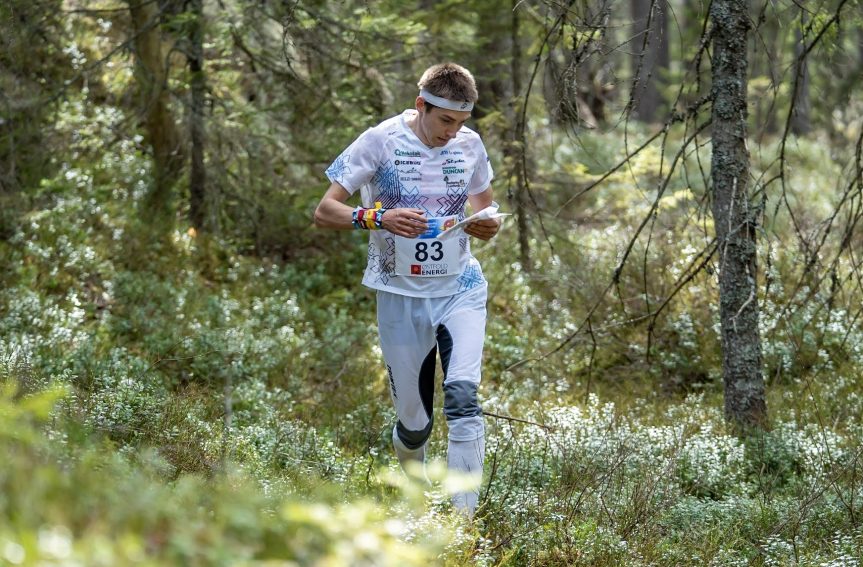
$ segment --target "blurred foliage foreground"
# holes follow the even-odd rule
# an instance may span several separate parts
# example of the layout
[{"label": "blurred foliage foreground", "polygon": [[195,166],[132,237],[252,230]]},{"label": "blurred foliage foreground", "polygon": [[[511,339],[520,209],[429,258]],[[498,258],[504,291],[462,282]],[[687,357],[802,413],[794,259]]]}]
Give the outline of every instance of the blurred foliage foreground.
[{"label": "blurred foliage foreground", "polygon": [[[487,464],[480,511],[472,524],[451,513],[440,464],[429,465],[430,486],[403,477],[388,446],[392,415],[375,338],[374,313],[372,296],[357,283],[365,256],[361,234],[334,234],[294,254],[290,264],[242,255],[232,242],[202,242],[182,229],[151,239],[134,212],[149,165],[131,142],[115,153],[76,151],[64,157],[55,176],[45,180],[12,236],[0,244],[0,564],[7,565],[859,565],[863,556],[861,439],[863,352],[859,324],[847,315],[860,301],[859,289],[837,297],[826,310],[815,300],[785,310],[801,293],[810,299],[820,291],[787,285],[797,274],[792,250],[771,246],[787,228],[776,220],[762,252],[768,282],[762,309],[772,425],[769,432],[743,439],[729,435],[723,423],[714,277],[703,271],[674,300],[645,341],[645,326],[624,324],[612,301],[595,310],[609,324],[553,356],[536,359],[568,337],[607,284],[618,253],[652,198],[632,189],[631,177],[612,178],[582,204],[572,226],[533,242],[538,275],[529,275],[504,257],[515,245],[514,225],[476,252],[491,282],[490,313],[483,392],[485,410],[525,421],[489,417]],[[676,177],[655,218],[656,231],[651,246],[638,245],[657,297],[647,298],[638,272],[622,271],[620,296],[655,302],[710,238],[704,222],[679,223],[679,218],[697,219],[704,189]],[[797,174],[809,180],[783,198],[830,210],[828,186],[840,175],[821,157],[825,144],[801,142],[793,148]],[[565,175],[585,183],[605,167],[561,144],[554,158]],[[110,120],[80,115],[73,105],[60,112],[72,130],[86,122],[93,139],[110,138]],[[610,156],[626,150],[599,134],[583,136],[577,151]],[[445,452],[445,428],[439,419],[430,452],[439,459]],[[649,152],[626,175],[651,176]],[[542,195],[550,207],[557,195],[550,185]]]}]

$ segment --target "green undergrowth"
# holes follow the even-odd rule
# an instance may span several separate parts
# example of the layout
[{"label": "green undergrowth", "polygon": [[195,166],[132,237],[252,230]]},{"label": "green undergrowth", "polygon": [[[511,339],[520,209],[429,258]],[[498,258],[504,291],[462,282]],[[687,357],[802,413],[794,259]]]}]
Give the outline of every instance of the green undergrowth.
[{"label": "green undergrowth", "polygon": [[[159,449],[149,448],[122,451],[117,445],[65,420],[55,404],[68,399],[68,389],[59,385],[33,394],[21,394],[6,367],[0,387],[0,443],[5,461],[0,476],[0,559],[4,565],[247,565],[274,562],[285,565],[340,565],[344,564],[425,565],[436,558],[447,541],[446,525],[412,542],[406,542],[407,521],[391,514],[375,500],[365,497],[346,501],[336,486],[328,483],[311,493],[299,493],[281,486],[265,489],[245,471],[230,464],[212,475],[186,474],[177,477]],[[417,514],[408,494],[402,501],[402,518]]]}]

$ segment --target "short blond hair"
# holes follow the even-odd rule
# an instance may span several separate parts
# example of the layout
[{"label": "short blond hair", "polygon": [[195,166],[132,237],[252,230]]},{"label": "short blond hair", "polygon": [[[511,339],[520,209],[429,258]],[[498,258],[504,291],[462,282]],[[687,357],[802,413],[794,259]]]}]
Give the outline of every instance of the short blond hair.
[{"label": "short blond hair", "polygon": [[474,77],[467,69],[457,64],[448,62],[435,65],[427,69],[422,75],[418,83],[419,89],[424,89],[436,96],[456,101],[476,102],[478,98],[478,93]]}]

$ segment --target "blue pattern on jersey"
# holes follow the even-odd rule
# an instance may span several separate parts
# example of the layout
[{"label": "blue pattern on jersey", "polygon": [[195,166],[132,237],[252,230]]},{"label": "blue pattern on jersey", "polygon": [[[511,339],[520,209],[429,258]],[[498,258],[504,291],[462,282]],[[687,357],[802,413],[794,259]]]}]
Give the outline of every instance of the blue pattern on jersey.
[{"label": "blue pattern on jersey", "polygon": [[390,160],[379,165],[374,175],[371,180],[371,184],[378,189],[380,193],[375,200],[382,202],[383,208],[393,208],[400,206],[400,202],[404,188],[399,178],[398,171]]},{"label": "blue pattern on jersey", "polygon": [[483,284],[485,280],[483,278],[481,271],[477,265],[469,265],[459,277],[457,280],[459,284],[459,292],[466,291]]},{"label": "blue pattern on jersey", "polygon": [[342,154],[328,167],[325,173],[332,180],[343,184],[345,174],[352,173],[348,164],[350,161],[350,154]]},{"label": "blue pattern on jersey", "polygon": [[382,269],[385,274],[392,275],[395,269],[395,241],[393,237],[385,237],[386,247],[384,258],[381,263]]},{"label": "blue pattern on jersey", "polygon": [[370,270],[375,273],[379,273],[380,269],[380,262],[381,254],[379,248],[375,243],[370,241],[368,247],[367,260],[367,264]]},{"label": "blue pattern on jersey", "polygon": [[368,268],[375,276],[375,283],[379,282],[388,285],[395,268],[395,242],[393,237],[387,237],[384,239],[386,246],[385,250],[381,251],[380,248],[370,241],[368,251]]},{"label": "blue pattern on jersey", "polygon": [[411,208],[421,208],[426,211],[427,214],[431,215],[431,213],[425,204],[429,201],[429,198],[420,193],[419,187],[415,186],[407,191],[407,189],[403,190],[401,198],[400,206]]},{"label": "blue pattern on jersey", "polygon": [[447,188],[447,195],[436,199],[439,206],[435,216],[442,216],[459,215],[463,217],[464,208],[467,198],[466,189]]}]

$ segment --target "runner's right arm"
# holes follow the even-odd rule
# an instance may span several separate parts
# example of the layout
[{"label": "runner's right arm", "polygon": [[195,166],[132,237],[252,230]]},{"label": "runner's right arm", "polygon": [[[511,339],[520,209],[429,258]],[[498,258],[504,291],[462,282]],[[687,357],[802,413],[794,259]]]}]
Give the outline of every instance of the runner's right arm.
[{"label": "runner's right arm", "polygon": [[[340,184],[334,181],[326,192],[315,210],[314,217],[315,225],[320,228],[343,230],[353,229],[352,220],[352,214],[354,209],[345,203],[351,194]],[[395,208],[386,210],[382,218],[382,225],[384,229],[394,234],[410,238],[414,238],[427,230],[427,223],[424,213],[421,209],[401,208]]]}]

